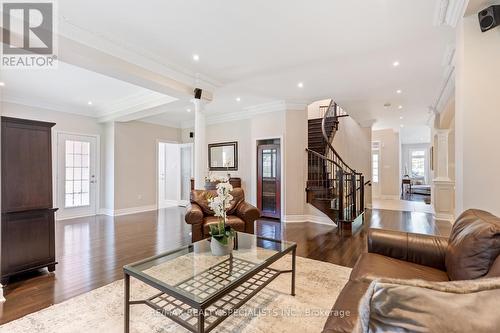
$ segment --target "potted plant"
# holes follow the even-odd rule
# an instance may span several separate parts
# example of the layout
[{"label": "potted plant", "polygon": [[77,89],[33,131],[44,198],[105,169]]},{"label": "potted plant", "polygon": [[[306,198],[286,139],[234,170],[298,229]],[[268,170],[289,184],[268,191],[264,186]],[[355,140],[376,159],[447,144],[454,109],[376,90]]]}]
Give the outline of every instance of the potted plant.
[{"label": "potted plant", "polygon": [[231,207],[231,202],[234,198],[230,193],[234,189],[227,181],[216,184],[217,196],[208,198],[209,206],[213,211],[215,216],[219,218],[218,224],[210,224],[211,246],[212,254],[219,256],[226,255],[231,253],[234,245],[234,237],[235,233],[230,226],[226,225],[227,219],[227,209]]}]

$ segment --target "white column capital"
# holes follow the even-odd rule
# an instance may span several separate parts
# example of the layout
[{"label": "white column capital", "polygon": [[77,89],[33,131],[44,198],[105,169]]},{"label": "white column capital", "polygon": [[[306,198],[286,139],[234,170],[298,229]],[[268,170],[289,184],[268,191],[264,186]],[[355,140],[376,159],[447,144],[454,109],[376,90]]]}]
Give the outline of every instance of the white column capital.
[{"label": "white column capital", "polygon": [[449,135],[450,131],[449,129],[436,129],[435,132],[436,135],[441,136],[445,136]]}]

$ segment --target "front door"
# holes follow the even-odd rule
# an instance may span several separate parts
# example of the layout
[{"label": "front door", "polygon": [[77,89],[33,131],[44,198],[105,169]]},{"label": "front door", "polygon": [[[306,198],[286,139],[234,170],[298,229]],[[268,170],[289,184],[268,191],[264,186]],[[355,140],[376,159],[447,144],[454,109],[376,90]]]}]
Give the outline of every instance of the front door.
[{"label": "front door", "polygon": [[57,215],[58,219],[95,215],[97,212],[97,182],[96,169],[97,147],[97,137],[59,133],[57,139],[57,175],[57,206],[59,209]]},{"label": "front door", "polygon": [[281,195],[280,191],[281,187],[280,162],[280,144],[263,144],[258,146],[258,172],[257,195],[258,207],[261,211],[263,217],[276,218],[280,218],[281,214],[281,206],[280,201]]}]

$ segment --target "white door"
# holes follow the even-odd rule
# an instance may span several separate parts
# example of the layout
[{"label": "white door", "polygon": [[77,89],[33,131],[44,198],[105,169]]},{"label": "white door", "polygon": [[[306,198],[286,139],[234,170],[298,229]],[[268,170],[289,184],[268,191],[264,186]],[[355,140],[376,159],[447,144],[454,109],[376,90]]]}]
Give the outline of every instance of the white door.
[{"label": "white door", "polygon": [[380,146],[380,142],[376,141],[372,143],[372,195],[375,199],[381,196],[380,184],[381,180],[380,168],[381,164]]},{"label": "white door", "polygon": [[171,206],[178,206],[180,199],[180,187],[181,183],[180,178],[180,145],[173,143],[166,143],[160,142],[158,145],[158,207],[163,208]]},{"label": "white door", "polygon": [[180,147],[181,159],[181,199],[179,204],[182,206],[187,206],[190,200],[191,184],[191,179],[193,175],[193,145],[190,143],[186,144],[182,144]]},{"label": "white door", "polygon": [[164,208],[168,205],[166,199],[167,195],[166,194],[167,187],[166,180],[166,144],[161,142],[158,145],[158,204],[159,208]]},{"label": "white door", "polygon": [[57,195],[58,219],[95,215],[97,212],[97,179],[96,175],[97,141],[97,137],[59,133],[57,139]]}]

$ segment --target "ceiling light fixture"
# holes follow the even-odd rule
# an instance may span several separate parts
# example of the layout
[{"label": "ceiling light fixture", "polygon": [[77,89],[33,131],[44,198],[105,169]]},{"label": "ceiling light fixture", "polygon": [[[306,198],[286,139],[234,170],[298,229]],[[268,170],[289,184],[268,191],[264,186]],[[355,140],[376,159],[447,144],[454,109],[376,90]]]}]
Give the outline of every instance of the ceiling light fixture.
[{"label": "ceiling light fixture", "polygon": [[399,89],[395,92],[398,94],[401,94],[402,92],[403,91]]},{"label": "ceiling light fixture", "polygon": [[197,62],[198,60],[199,62],[200,58],[198,54],[193,54],[193,57],[192,55],[193,60]]},{"label": "ceiling light fixture", "polygon": [[236,101],[239,102],[241,101],[241,98],[240,97],[236,97]]},{"label": "ceiling light fixture", "polygon": [[399,61],[394,61],[393,64],[394,67],[398,67],[400,65]]},{"label": "ceiling light fixture", "polygon": [[92,101],[88,101],[87,103],[89,106],[93,105],[93,102]]},{"label": "ceiling light fixture", "polygon": [[401,124],[400,127],[403,128],[404,128],[404,124]]},{"label": "ceiling light fixture", "polygon": [[300,88],[303,88],[304,86],[303,82],[300,82],[296,85]]},{"label": "ceiling light fixture", "polygon": [[0,86],[3,86],[1,87],[5,86],[5,83],[4,82],[0,82]]},{"label": "ceiling light fixture", "polygon": [[398,109],[402,109],[403,107],[404,106],[400,105],[399,104]]},{"label": "ceiling light fixture", "polygon": [[401,116],[399,118],[400,120],[404,120],[402,119],[405,117]]},{"label": "ceiling light fixture", "polygon": [[192,111],[190,110],[192,109],[188,108],[186,110],[188,113]]}]

